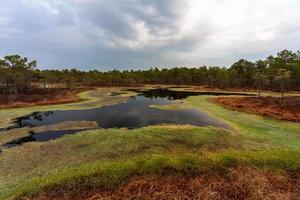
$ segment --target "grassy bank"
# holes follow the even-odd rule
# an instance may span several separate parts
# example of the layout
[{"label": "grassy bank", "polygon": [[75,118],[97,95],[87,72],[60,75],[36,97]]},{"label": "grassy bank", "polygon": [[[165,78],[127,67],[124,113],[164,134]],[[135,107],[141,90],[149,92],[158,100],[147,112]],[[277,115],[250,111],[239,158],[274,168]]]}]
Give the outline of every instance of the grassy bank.
[{"label": "grassy bank", "polygon": [[[68,135],[53,141],[41,143],[30,143],[11,149],[4,149],[0,156],[0,199],[14,199],[21,196],[26,196],[30,197],[38,193],[42,190],[50,190],[54,188],[63,188],[67,191],[83,190],[88,191],[98,187],[112,189],[124,183],[132,176],[154,176],[177,175],[192,176],[210,172],[224,174],[231,168],[240,167],[247,167],[260,168],[282,174],[300,173],[300,124],[268,119],[256,115],[234,111],[223,108],[208,101],[208,96],[194,96],[180,101],[180,103],[160,107],[166,109],[182,109],[189,108],[198,109],[230,125],[231,128],[227,130],[210,127],[164,125],[147,127],[132,130],[122,129],[100,129],[89,131],[85,131],[75,135]],[[103,96],[94,96],[89,93],[85,93],[90,99],[82,104],[72,104],[50,107],[54,109],[81,109],[91,106],[101,106],[104,101]],[[42,109],[49,110],[49,107],[24,108],[24,112]],[[123,97],[116,97],[118,101],[126,99],[128,94]],[[11,117],[7,110],[6,114],[2,111],[3,116]],[[20,116],[22,111],[11,110]]]},{"label": "grassy bank", "polygon": [[277,171],[300,172],[300,156],[299,151],[283,149],[273,149],[253,150],[248,148],[239,142],[246,139],[222,130],[185,126],[158,126],[133,130],[117,129],[101,130],[86,132],[71,136],[67,136],[47,143],[35,143],[19,147],[3,153],[0,160],[2,170],[0,174],[4,181],[1,181],[1,188],[6,189],[1,192],[3,199],[7,199],[25,195],[33,195],[42,189],[63,186],[69,191],[81,188],[105,187],[113,188],[127,180],[132,175],[172,175],[176,174],[193,175],[211,171],[225,173],[228,168],[240,166],[253,166]]},{"label": "grassy bank", "polygon": [[7,127],[11,123],[12,119],[22,116],[27,115],[33,112],[43,111],[64,110],[74,110],[87,109],[94,108],[102,106],[109,105],[126,101],[129,97],[135,94],[132,92],[126,92],[120,95],[116,96],[111,96],[112,93],[120,91],[120,88],[100,88],[93,91],[88,91],[77,94],[79,98],[84,101],[74,103],[51,105],[35,106],[22,108],[4,109],[0,109],[0,117],[1,119],[0,124],[0,128]]}]

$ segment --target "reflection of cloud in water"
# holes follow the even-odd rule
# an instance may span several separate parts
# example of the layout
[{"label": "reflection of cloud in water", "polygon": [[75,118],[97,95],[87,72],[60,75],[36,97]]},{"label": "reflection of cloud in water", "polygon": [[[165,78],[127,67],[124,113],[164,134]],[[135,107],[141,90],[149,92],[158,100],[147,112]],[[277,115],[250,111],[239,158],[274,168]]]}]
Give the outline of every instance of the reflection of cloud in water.
[{"label": "reflection of cloud in water", "polygon": [[[206,114],[195,110],[164,110],[150,107],[150,105],[163,105],[173,103],[165,98],[156,98],[152,99],[142,96],[138,96],[130,99],[127,102],[95,109],[83,110],[56,111],[50,115],[37,115],[37,113],[33,116],[29,116],[25,117],[23,123],[26,124],[30,124],[35,126],[48,125],[66,121],[78,121],[82,120],[89,121],[96,121],[100,127],[106,128],[121,127],[135,128],[149,125],[162,124],[187,124],[199,126],[207,126],[209,125],[221,127],[227,127],[226,125],[212,118]],[[39,116],[38,120],[35,116]]]},{"label": "reflection of cloud in water", "polygon": [[[228,127],[228,126],[202,112],[195,110],[166,110],[149,107],[152,105],[164,105],[174,103],[169,99],[182,99],[189,96],[202,95],[237,95],[237,93],[204,92],[174,91],[166,89],[154,89],[141,92],[140,90],[135,92],[139,92],[138,96],[132,97],[126,102],[94,109],[84,110],[72,110],[37,113],[19,118],[19,126],[36,126],[49,125],[69,121],[96,121],[99,126],[104,128],[121,127],[135,128],[157,124],[187,124],[201,126],[209,126],[207,125],[222,127]],[[249,95],[247,94],[239,94],[242,95]]]},{"label": "reflection of cloud in water", "polygon": [[[131,128],[135,128],[159,124],[186,124],[200,126],[214,126],[228,128],[229,126],[211,117],[205,113],[195,110],[169,110],[154,108],[150,105],[164,105],[174,103],[170,99],[179,99],[191,94],[190,92],[186,93],[170,92],[166,92],[166,90],[161,90],[162,94],[159,98],[159,90],[155,90],[129,99],[127,102],[114,105],[106,106],[100,108],[85,110],[75,110],[40,112],[35,112],[30,115],[21,117],[15,120],[15,124],[12,128],[27,126],[44,126],[67,122],[84,121],[97,122],[98,126],[105,128],[113,128],[115,127],[120,128],[124,127]],[[29,142],[38,141],[46,141],[60,137],[66,134],[73,134],[79,132],[80,130],[73,129],[70,125],[66,130],[54,130],[44,131],[41,133],[29,132],[29,135],[12,141],[4,145],[4,146],[9,148]]]}]

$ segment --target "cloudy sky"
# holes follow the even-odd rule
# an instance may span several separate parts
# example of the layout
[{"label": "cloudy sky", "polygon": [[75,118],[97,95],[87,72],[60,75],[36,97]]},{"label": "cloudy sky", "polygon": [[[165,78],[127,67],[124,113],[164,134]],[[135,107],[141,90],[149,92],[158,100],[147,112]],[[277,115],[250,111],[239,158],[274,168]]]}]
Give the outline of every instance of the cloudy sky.
[{"label": "cloudy sky", "polygon": [[159,67],[213,65],[228,66],[238,59],[243,58],[251,60],[259,59],[283,49],[300,50],[300,0],[0,0],[0,57],[10,54],[19,54],[39,61],[39,68],[56,68],[77,67],[84,70],[89,69],[96,69],[107,70],[115,68],[120,69],[130,69],[147,68],[153,66]]}]

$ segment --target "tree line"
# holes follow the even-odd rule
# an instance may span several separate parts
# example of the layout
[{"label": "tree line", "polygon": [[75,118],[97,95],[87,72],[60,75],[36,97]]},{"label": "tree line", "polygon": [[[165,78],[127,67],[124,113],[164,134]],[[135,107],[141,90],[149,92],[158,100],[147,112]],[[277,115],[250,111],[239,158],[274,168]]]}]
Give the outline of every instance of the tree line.
[{"label": "tree line", "polygon": [[270,56],[263,60],[253,62],[243,59],[236,62],[229,67],[207,66],[193,67],[189,68],[185,67],[165,68],[160,69],[155,67],[147,70],[123,70],[125,71],[113,70],[104,72],[97,70],[85,71],[81,71],[75,68],[71,69],[57,70],[38,70],[36,61],[28,61],[28,59],[19,55],[9,55],[0,60],[0,87],[4,96],[5,95],[12,92],[16,94],[19,91],[25,91],[32,88],[70,88],[82,86],[86,87],[105,86],[130,86],[142,84],[161,84],[184,85],[194,85],[218,88],[224,89],[229,88],[256,89],[260,90],[264,89],[280,91],[287,90],[300,90],[300,51],[295,52],[287,50],[279,51],[276,56]]}]

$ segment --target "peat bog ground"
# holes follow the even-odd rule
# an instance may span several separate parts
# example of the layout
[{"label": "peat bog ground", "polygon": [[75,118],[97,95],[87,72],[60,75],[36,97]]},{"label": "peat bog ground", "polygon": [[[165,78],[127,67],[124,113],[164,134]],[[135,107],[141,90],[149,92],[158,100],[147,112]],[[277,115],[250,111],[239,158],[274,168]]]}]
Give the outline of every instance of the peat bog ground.
[{"label": "peat bog ground", "polygon": [[267,97],[222,97],[209,99],[213,102],[231,109],[247,112],[269,117],[276,119],[300,122],[300,96],[290,96],[282,98],[278,97],[267,96]]},{"label": "peat bog ground", "polygon": [[17,98],[12,101],[5,94],[5,97],[2,93],[0,96],[0,109],[9,108],[16,108],[32,106],[41,105],[61,104],[66,103],[77,102],[82,100],[79,96],[75,95],[81,92],[90,90],[89,88],[75,89],[53,88],[41,89],[35,88],[25,92],[19,92],[17,96]]},{"label": "peat bog ground", "polygon": [[[157,123],[133,128],[119,127],[101,128],[101,120],[97,122],[94,118],[87,120],[80,119],[37,124],[9,130],[5,130],[0,133],[0,199],[131,199],[300,199],[300,123],[276,120],[249,113],[229,109],[211,102],[210,98],[222,97],[227,94],[209,94],[193,88],[170,88],[166,93],[180,94],[175,91],[189,91],[195,94],[174,98],[169,95],[162,97],[164,101],[172,101],[167,103],[147,104],[147,109],[151,108],[167,112],[193,110],[203,113],[207,116],[227,125],[229,127],[211,126],[199,126],[195,124]],[[80,93],[79,97],[86,100],[75,103],[0,110],[0,115],[4,120],[0,123],[0,127],[7,127],[12,125],[13,120],[19,117],[27,116],[34,112],[57,111],[66,111],[99,109],[129,102],[133,98],[145,98],[135,91],[129,91],[122,88],[101,88],[96,90]],[[9,148],[1,146],[11,141],[24,137],[37,136],[44,133],[56,133],[63,130],[77,130],[76,134],[67,134],[48,141],[33,141]],[[147,88],[137,88],[154,93],[158,92]],[[30,131],[34,132],[38,135],[30,135]],[[242,94],[233,93],[238,96]]]}]

